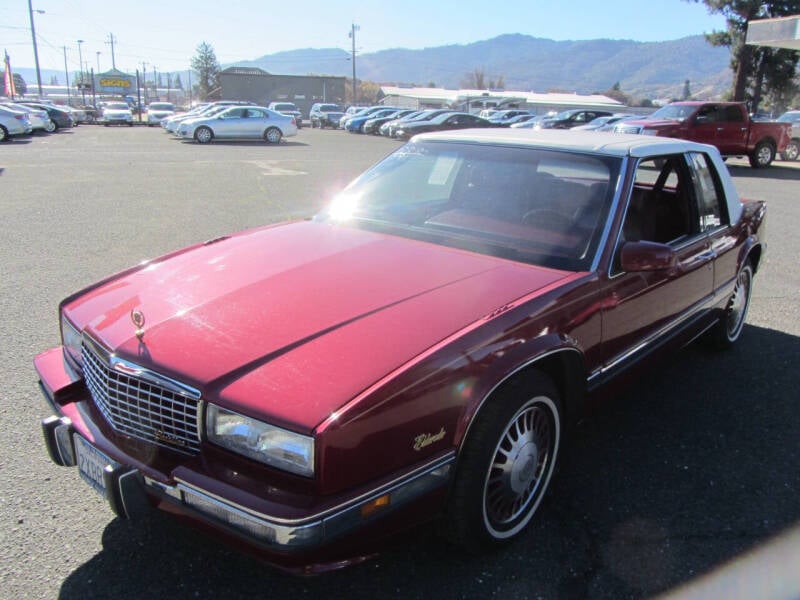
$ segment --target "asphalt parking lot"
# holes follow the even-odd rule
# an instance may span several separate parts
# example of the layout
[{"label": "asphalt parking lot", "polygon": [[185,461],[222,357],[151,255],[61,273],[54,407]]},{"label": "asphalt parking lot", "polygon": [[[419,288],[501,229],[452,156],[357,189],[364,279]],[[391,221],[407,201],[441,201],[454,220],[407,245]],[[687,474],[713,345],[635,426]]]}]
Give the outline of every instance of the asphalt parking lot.
[{"label": "asphalt parking lot", "polygon": [[[217,143],[205,146],[173,139],[158,128],[85,127],[0,145],[0,365],[3,385],[0,392],[0,598],[239,598],[504,598],[639,598],[667,592],[690,593],[683,587],[706,575],[701,585],[724,585],[705,597],[800,597],[800,582],[785,575],[800,568],[800,448],[798,400],[800,332],[800,163],[777,162],[768,170],[752,170],[741,159],[727,162],[742,196],[767,199],[769,244],[742,340],[732,351],[716,355],[692,346],[613,401],[597,409],[579,427],[546,503],[526,537],[500,553],[479,557],[467,556],[437,540],[427,529],[412,532],[369,563],[310,579],[289,578],[157,513],[138,526],[116,519],[108,507],[81,481],[75,469],[58,468],[49,461],[41,439],[39,420],[48,414],[38,390],[32,360],[36,353],[58,344],[57,302],[68,294],[116,270],[194,242],[268,222],[310,215],[361,170],[399,146],[387,139],[305,128],[276,147],[259,143]],[[751,572],[751,557],[767,557]]]}]

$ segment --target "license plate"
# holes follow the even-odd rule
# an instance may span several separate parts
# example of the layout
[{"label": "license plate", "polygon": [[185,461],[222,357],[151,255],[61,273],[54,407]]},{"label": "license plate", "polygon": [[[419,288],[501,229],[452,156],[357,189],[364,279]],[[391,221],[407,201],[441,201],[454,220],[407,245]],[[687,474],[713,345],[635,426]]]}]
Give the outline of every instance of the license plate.
[{"label": "license plate", "polygon": [[116,466],[116,463],[103,453],[97,449],[79,435],[75,434],[74,438],[77,462],[81,477],[101,495],[105,498],[107,496],[104,476],[104,471],[107,466]]}]

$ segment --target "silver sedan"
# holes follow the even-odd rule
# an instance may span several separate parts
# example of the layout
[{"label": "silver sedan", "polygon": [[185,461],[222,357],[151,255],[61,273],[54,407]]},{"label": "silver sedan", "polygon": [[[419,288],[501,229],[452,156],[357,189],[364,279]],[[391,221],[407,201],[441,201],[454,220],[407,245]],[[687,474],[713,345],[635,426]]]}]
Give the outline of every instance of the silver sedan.
[{"label": "silver sedan", "polygon": [[236,106],[224,110],[216,115],[186,120],[179,125],[177,135],[184,139],[194,139],[200,144],[208,143],[215,139],[261,139],[272,144],[277,144],[284,137],[289,137],[297,134],[297,126],[294,118],[268,109],[264,107],[250,106]]}]

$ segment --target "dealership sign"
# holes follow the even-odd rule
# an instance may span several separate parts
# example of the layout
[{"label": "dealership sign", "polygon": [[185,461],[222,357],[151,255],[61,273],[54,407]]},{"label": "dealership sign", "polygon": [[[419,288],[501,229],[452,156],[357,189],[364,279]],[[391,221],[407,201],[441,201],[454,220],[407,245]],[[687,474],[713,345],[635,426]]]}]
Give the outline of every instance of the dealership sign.
[{"label": "dealership sign", "polygon": [[100,78],[100,87],[122,87],[127,88],[131,87],[131,83],[129,80],[117,78]]}]

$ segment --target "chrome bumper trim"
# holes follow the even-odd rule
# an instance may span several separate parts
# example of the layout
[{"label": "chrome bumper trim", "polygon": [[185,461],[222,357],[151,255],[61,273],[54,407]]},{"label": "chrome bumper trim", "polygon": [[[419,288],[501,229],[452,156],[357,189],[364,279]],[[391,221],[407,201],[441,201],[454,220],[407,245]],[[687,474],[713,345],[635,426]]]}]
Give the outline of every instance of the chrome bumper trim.
[{"label": "chrome bumper trim", "polygon": [[[405,476],[322,513],[299,520],[288,520],[278,518],[248,509],[181,480],[177,480],[174,486],[163,484],[148,477],[144,478],[145,486],[185,506],[262,543],[288,549],[313,547],[357,529],[367,523],[391,513],[425,494],[449,483],[455,457],[453,452]],[[366,516],[362,514],[362,507],[383,496],[389,496],[388,505]]]}]

